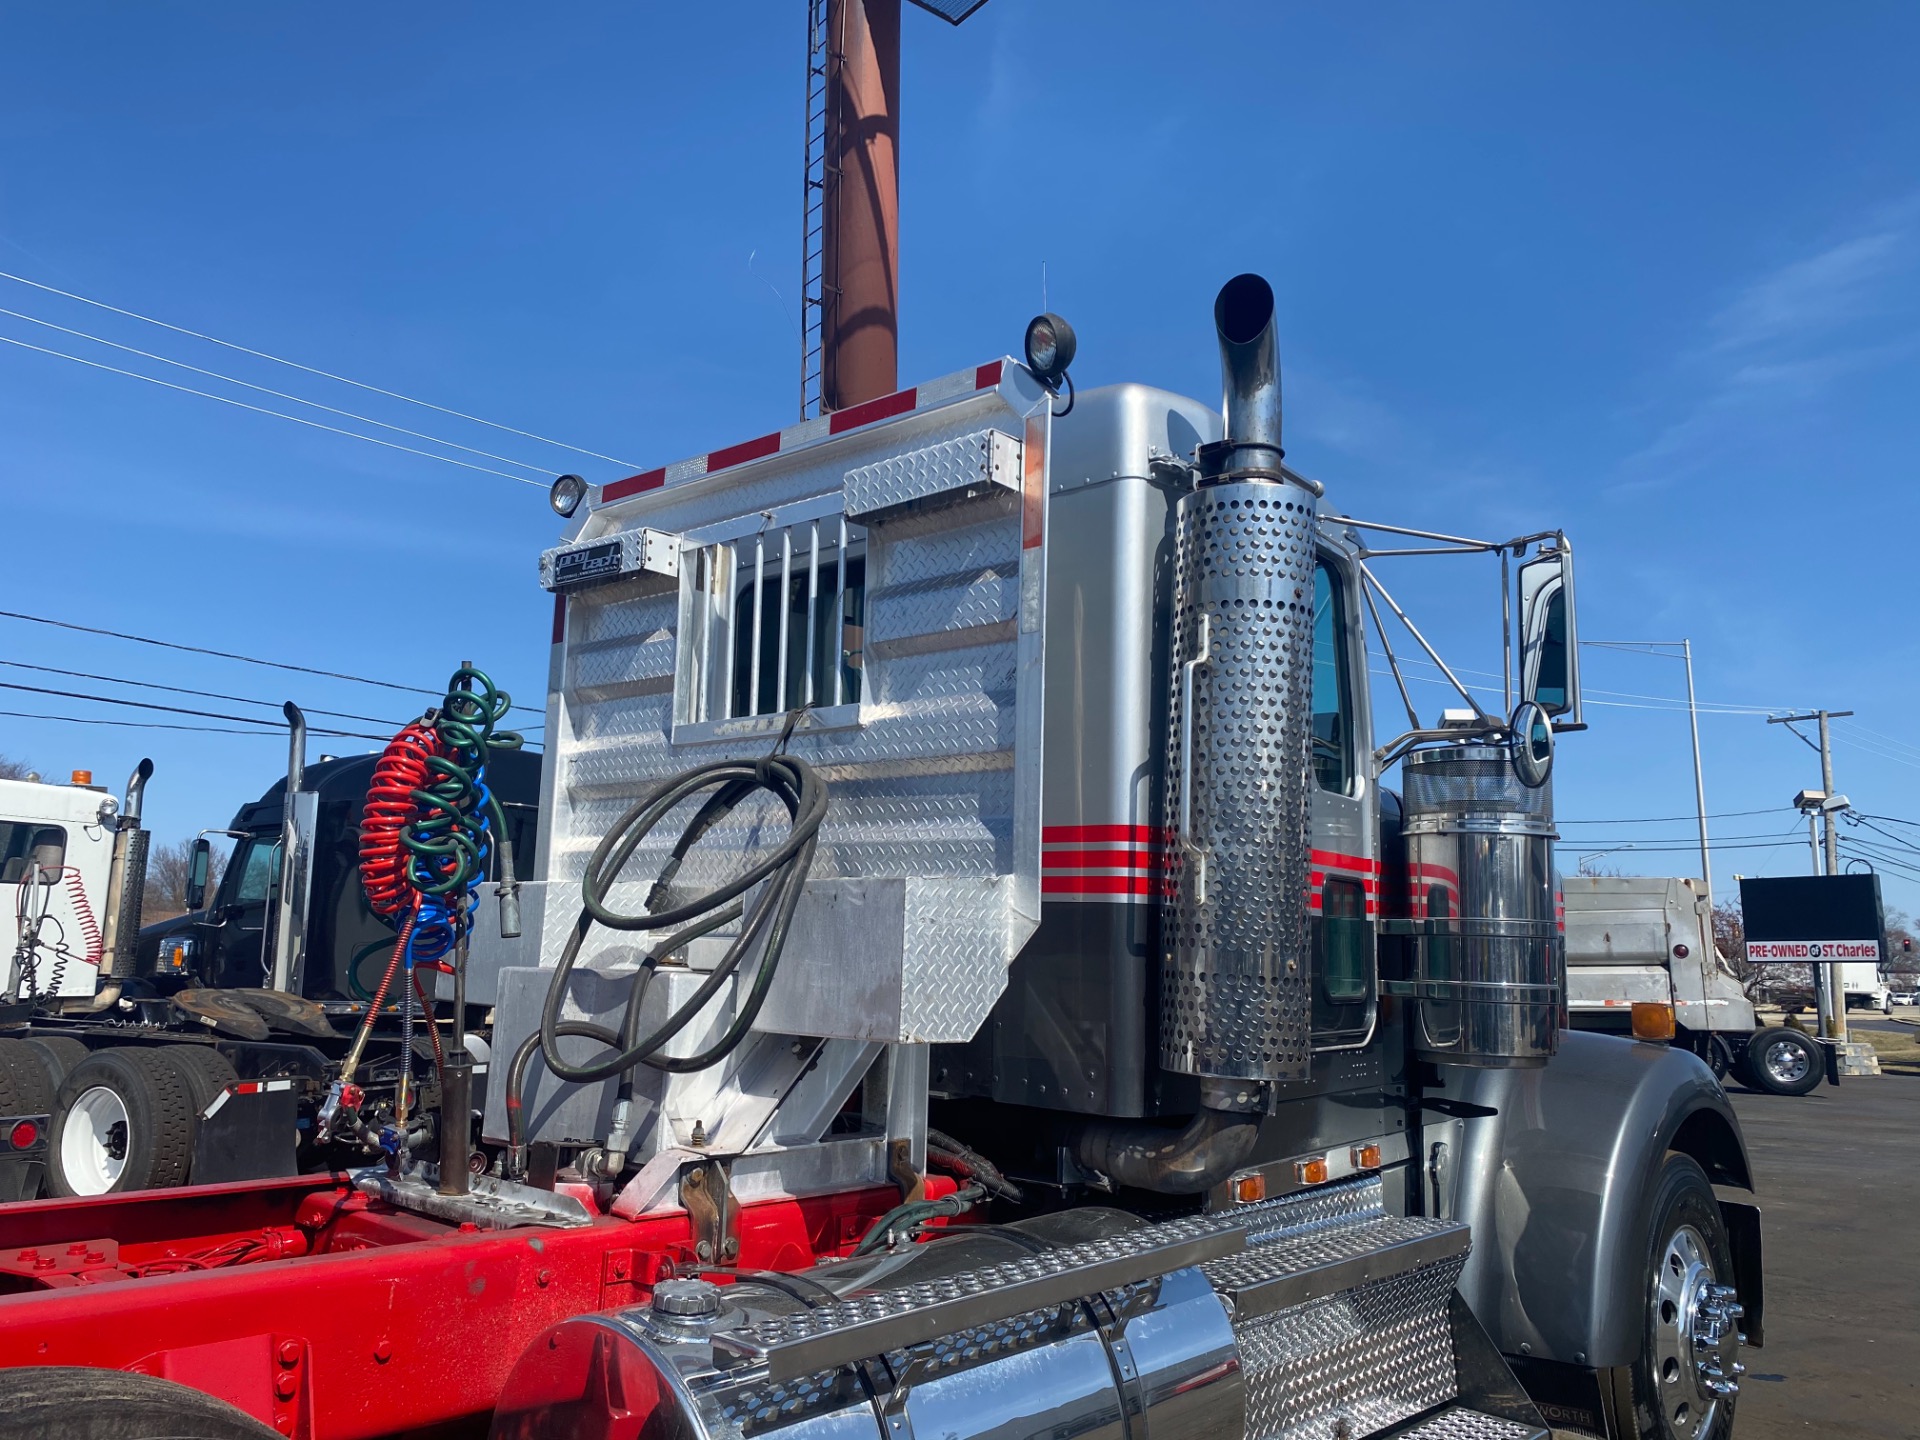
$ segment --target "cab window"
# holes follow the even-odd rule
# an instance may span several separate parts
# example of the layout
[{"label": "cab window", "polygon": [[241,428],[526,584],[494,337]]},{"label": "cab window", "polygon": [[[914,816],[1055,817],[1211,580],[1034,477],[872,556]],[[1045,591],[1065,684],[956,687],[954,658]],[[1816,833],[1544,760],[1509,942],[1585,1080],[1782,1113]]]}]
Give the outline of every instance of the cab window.
[{"label": "cab window", "polygon": [[0,821],[0,884],[22,884],[30,878],[37,863],[56,869],[64,864],[67,836],[63,828],[34,821]]},{"label": "cab window", "polygon": [[1364,891],[1358,882],[1329,878],[1323,885],[1321,922],[1319,927],[1320,957],[1318,972],[1325,998],[1336,1005],[1365,1000],[1369,989],[1368,958],[1372,937],[1364,912]]},{"label": "cab window", "polygon": [[238,875],[238,879],[226,903],[245,905],[266,902],[277,890],[280,868],[281,847],[277,838],[255,837],[244,843],[240,852],[230,864],[230,870]]},{"label": "cab window", "polygon": [[1314,774],[1320,790],[1347,793],[1352,777],[1353,711],[1348,667],[1347,630],[1344,589],[1328,561],[1322,558],[1315,567],[1312,687],[1312,749]]}]

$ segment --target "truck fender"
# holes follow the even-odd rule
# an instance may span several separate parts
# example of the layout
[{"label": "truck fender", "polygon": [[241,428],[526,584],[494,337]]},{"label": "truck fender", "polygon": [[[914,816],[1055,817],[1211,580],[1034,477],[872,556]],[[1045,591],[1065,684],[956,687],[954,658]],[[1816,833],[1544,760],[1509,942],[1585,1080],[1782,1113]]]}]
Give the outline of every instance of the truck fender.
[{"label": "truck fender", "polygon": [[[1704,1062],[1684,1049],[1595,1033],[1561,1032],[1558,1053],[1545,1068],[1445,1070],[1444,1096],[1486,1109],[1463,1123],[1449,1216],[1471,1223],[1474,1247],[1459,1287],[1501,1352],[1592,1369],[1630,1365],[1640,1351],[1645,1323],[1647,1196],[1669,1149],[1691,1155],[1713,1183],[1752,1190],[1751,1169],[1737,1120],[1723,1091]],[[1758,1332],[1760,1317],[1757,1210],[1723,1203],[1728,1228],[1750,1331]]]}]

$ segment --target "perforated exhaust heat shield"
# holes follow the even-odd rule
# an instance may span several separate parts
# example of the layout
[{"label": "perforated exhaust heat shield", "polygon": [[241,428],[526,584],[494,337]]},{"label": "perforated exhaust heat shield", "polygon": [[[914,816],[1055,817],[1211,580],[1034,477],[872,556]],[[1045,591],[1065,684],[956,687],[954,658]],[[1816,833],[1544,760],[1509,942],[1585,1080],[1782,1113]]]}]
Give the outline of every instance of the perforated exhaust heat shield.
[{"label": "perforated exhaust heat shield", "polygon": [[1175,889],[1162,935],[1162,1064],[1194,1075],[1273,1081],[1305,1079],[1309,1069],[1308,850],[1312,611],[1317,491],[1281,469],[1280,386],[1271,289],[1258,276],[1242,275],[1225,285],[1215,305],[1225,385],[1227,439],[1201,449],[1202,479],[1177,509],[1166,824],[1176,835]]}]

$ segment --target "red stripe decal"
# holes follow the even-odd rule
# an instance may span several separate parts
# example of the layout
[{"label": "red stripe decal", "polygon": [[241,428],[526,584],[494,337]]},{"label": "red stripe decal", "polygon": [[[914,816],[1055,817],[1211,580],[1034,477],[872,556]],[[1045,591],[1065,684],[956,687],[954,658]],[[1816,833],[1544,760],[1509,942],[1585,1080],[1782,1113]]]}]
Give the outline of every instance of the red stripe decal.
[{"label": "red stripe decal", "polygon": [[1043,826],[1042,838],[1044,844],[1055,844],[1089,842],[1132,842],[1140,844],[1163,844],[1172,842],[1174,832],[1170,829],[1139,825],[1086,825],[1082,826]]},{"label": "red stripe decal", "polygon": [[975,383],[976,390],[998,386],[1001,380],[1003,362],[997,360],[977,367]]},{"label": "red stripe decal", "polygon": [[1166,882],[1147,875],[1089,875],[1085,876],[1042,876],[1041,887],[1043,893],[1066,894],[1100,894],[1156,896],[1169,892]]},{"label": "red stripe decal", "polygon": [[554,598],[554,609],[552,627],[552,643],[556,645],[563,643],[565,638],[566,616],[566,595],[557,593]]},{"label": "red stripe decal", "polygon": [[1377,862],[1364,856],[1357,856],[1313,848],[1310,852],[1310,863],[1328,868],[1355,870],[1372,874],[1380,868]]},{"label": "red stripe decal", "polygon": [[1043,867],[1050,870],[1091,869],[1152,869],[1161,865],[1161,857],[1155,852],[1143,850],[1050,850],[1044,852],[1042,858]]},{"label": "red stripe decal", "polygon": [[230,1088],[232,1094],[251,1094],[261,1092],[264,1088],[263,1083],[258,1081],[234,1083]]},{"label": "red stripe decal", "polygon": [[871,423],[909,412],[915,408],[917,401],[917,387],[905,390],[832,413],[829,422],[829,434],[838,434]]},{"label": "red stripe decal", "polygon": [[601,502],[606,503],[626,498],[631,495],[662,487],[665,482],[665,468],[659,468],[606,484],[601,488]]},{"label": "red stripe decal", "polygon": [[777,432],[709,453],[707,459],[707,469],[709,474],[776,453],[780,450],[781,435]]}]

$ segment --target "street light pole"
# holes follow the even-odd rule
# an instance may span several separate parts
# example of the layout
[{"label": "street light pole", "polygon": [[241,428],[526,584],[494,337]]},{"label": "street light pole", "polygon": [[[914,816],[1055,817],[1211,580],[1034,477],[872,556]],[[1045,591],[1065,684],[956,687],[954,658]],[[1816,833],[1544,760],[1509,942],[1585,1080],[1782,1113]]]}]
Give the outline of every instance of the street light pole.
[{"label": "street light pole", "polygon": [[1703,765],[1694,682],[1690,638],[1677,641],[1582,641],[1584,646],[1659,655],[1672,659],[1672,652],[1678,650],[1685,664],[1693,759],[1703,895],[1707,908],[1703,932],[1703,942],[1710,951],[1712,947],[1712,880]]},{"label": "street light pole", "polygon": [[[1838,808],[1830,803],[1834,798],[1830,729],[1830,719],[1852,715],[1851,711],[1822,711],[1768,718],[1768,724],[1792,725],[1814,719],[1818,724],[1819,741],[1816,747],[1796,730],[1791,732],[1819,751],[1823,784],[1819,809],[1824,817],[1825,835],[1825,875],[1834,876],[1840,873],[1837,819]],[[1826,1038],[1844,1043],[1848,1039],[1845,993],[1841,985],[1837,963],[1815,965],[1816,995],[1822,1035]],[[1814,874],[1822,873],[1820,852],[1815,837],[1812,808],[1807,808],[1810,848],[1813,852]]]},{"label": "street light pole", "polygon": [[1690,639],[1681,641],[1685,662],[1695,775],[1701,871],[1708,911],[1707,935],[1712,936],[1712,887],[1706,803],[1704,793],[1704,778]]}]

